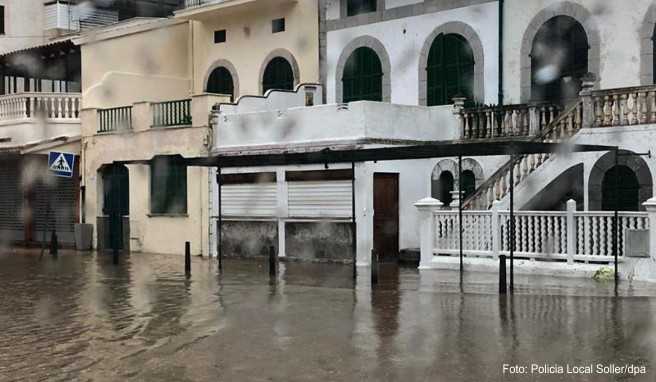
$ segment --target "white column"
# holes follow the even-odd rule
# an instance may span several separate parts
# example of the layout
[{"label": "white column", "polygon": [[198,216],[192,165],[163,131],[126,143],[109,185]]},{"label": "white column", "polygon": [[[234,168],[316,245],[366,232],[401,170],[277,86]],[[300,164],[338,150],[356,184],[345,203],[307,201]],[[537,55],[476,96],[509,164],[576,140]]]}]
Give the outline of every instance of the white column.
[{"label": "white column", "polygon": [[276,170],[277,188],[277,213],[278,235],[278,257],[286,257],[285,226],[285,221],[288,216],[288,186],[285,177],[285,168],[280,168]]},{"label": "white column", "polygon": [[502,203],[498,200],[494,200],[491,207],[492,217],[491,225],[492,233],[492,251],[495,258],[499,257],[500,248],[501,240],[501,232],[499,210],[499,204]]},{"label": "white column", "polygon": [[576,210],[576,201],[572,199],[569,199],[566,204],[567,208],[566,223],[567,257],[567,263],[571,265],[574,263],[574,257],[576,250],[576,224],[574,214]]},{"label": "white column", "polygon": [[653,197],[642,204],[644,205],[648,214],[649,224],[649,249],[650,255],[652,260],[656,261],[656,197]]},{"label": "white column", "polygon": [[428,269],[432,260],[436,241],[435,238],[434,213],[444,205],[439,200],[428,197],[415,202],[414,205],[419,211],[420,219],[420,260],[419,269]]}]

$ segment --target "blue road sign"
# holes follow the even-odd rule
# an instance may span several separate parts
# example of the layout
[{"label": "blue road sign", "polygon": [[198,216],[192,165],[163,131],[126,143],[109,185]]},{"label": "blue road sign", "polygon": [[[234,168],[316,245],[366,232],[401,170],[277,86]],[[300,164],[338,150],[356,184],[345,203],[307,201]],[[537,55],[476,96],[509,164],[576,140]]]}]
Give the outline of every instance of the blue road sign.
[{"label": "blue road sign", "polygon": [[70,153],[58,152],[49,152],[48,161],[48,166],[50,171],[55,175],[60,177],[64,177],[71,178],[73,174],[75,155]]}]

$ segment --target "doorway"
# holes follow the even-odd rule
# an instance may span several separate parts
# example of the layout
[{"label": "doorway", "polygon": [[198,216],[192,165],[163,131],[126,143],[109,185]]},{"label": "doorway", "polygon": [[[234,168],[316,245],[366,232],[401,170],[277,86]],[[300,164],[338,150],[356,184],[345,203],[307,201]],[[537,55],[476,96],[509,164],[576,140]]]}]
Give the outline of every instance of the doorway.
[{"label": "doorway", "polygon": [[123,228],[124,217],[129,216],[129,173],[127,167],[123,165],[110,165],[103,168],[102,172],[103,192],[103,215],[108,218],[109,225],[108,248],[113,248],[115,242],[118,246],[118,249],[124,249]]},{"label": "doorway", "polygon": [[399,178],[398,174],[392,173],[374,173],[374,250],[379,256],[380,262],[394,262],[398,261],[399,251]]}]

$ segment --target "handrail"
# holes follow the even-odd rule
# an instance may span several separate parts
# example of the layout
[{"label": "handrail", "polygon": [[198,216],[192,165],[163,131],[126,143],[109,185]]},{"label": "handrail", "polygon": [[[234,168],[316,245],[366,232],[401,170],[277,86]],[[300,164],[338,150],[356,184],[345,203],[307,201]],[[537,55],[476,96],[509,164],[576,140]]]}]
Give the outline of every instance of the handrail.
[{"label": "handrail", "polygon": [[152,127],[188,126],[192,124],[191,103],[191,99],[185,99],[181,100],[167,101],[152,104],[152,112],[153,118]]},{"label": "handrail", "polygon": [[99,125],[98,132],[101,133],[130,130],[132,129],[132,106],[122,106],[124,107],[119,107],[104,109],[98,109],[98,117]]}]

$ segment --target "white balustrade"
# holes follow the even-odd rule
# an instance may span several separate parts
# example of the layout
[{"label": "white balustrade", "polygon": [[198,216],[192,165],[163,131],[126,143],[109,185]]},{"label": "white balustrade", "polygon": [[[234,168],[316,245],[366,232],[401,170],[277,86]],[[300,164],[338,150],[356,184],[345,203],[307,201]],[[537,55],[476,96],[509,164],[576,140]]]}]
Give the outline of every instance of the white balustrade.
[{"label": "white balustrade", "polygon": [[[557,260],[571,264],[575,261],[614,262],[613,226],[614,212],[602,211],[576,211],[575,201],[569,200],[566,211],[516,211],[514,215],[515,223],[514,232],[510,232],[510,211],[497,211],[497,202],[493,202],[492,210],[472,210],[462,211],[462,249],[464,255],[480,257],[496,257],[500,254],[508,255],[514,242],[514,255],[518,258],[545,260]],[[422,242],[429,242],[434,244],[433,254],[446,255],[456,255],[460,253],[459,216],[457,210],[434,209],[429,231],[422,230],[422,235],[427,232],[434,236],[428,240],[422,237]],[[627,229],[651,229],[648,212],[619,212],[617,240],[618,258],[623,259],[626,246],[625,238]],[[423,256],[422,262],[427,263]]]},{"label": "white balustrade", "polygon": [[71,120],[78,119],[81,106],[81,95],[78,93],[19,93],[8,95],[0,96],[0,121],[8,121],[32,118],[40,118],[54,120]]},{"label": "white balustrade", "polygon": [[492,106],[465,108],[461,110],[461,130],[463,139],[477,139],[503,137],[536,135],[547,127],[551,121],[553,121],[559,110],[557,106],[549,104],[520,104],[518,105],[507,105],[502,107]]}]

